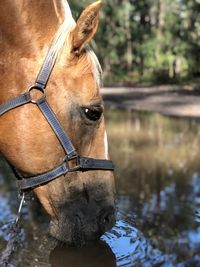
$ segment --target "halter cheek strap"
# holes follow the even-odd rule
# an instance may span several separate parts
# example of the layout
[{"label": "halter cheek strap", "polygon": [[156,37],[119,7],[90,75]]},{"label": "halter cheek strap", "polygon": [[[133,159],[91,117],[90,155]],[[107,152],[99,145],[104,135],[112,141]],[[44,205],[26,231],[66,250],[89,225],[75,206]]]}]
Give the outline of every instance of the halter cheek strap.
[{"label": "halter cheek strap", "polygon": [[[26,104],[36,104],[51,127],[61,144],[63,148],[66,155],[64,160],[62,164],[47,172],[34,176],[27,178],[24,177],[15,170],[18,180],[18,185],[20,190],[27,190],[41,185],[49,182],[57,178],[70,172],[78,171],[101,170],[108,170],[113,171],[114,167],[112,161],[108,160],[100,159],[96,159],[84,157],[79,156],[76,151],[68,136],[65,132],[52,109],[51,108],[48,103],[45,96],[45,90],[51,73],[55,64],[58,53],[62,47],[64,43],[66,35],[66,26],[63,22],[54,39],[43,64],[34,85],[25,93],[8,101],[0,106],[0,116],[11,110]],[[39,90],[42,96],[38,99],[34,100],[31,95],[31,90]]]}]

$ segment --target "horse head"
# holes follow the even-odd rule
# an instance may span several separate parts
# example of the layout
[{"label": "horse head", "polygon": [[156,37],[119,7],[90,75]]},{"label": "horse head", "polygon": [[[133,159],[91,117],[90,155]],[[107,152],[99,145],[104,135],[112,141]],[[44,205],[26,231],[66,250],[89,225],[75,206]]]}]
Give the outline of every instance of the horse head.
[{"label": "horse head", "polygon": [[[97,57],[88,45],[97,31],[99,11],[102,5],[101,0],[88,6],[82,13],[76,23],[73,18],[67,2],[63,0],[57,6],[58,10],[62,2],[62,10],[68,23],[66,40],[55,66],[46,91],[46,98],[79,155],[99,159],[109,159],[107,138],[103,113],[104,107],[103,101],[99,91],[101,84],[101,68]],[[115,206],[114,201],[115,189],[113,171],[91,170],[89,171],[79,171],[68,173],[50,182],[33,189],[51,219],[50,226],[50,234],[58,240],[71,244],[81,244],[87,241],[96,239],[113,226],[115,219]],[[64,152],[54,133],[36,106],[32,104],[28,104],[10,112],[0,118],[0,129],[1,133],[0,144],[1,151],[11,164],[25,176],[38,175],[62,163],[64,156]],[[42,61],[33,52],[27,55],[26,59],[18,59],[20,69],[23,77],[25,86],[31,80]],[[14,54],[9,54],[8,60],[15,62],[18,56]],[[5,100],[7,93],[1,95],[1,101]],[[42,46],[35,44],[35,51]],[[35,2],[32,7],[32,13],[34,13]],[[22,20],[26,20],[28,16],[24,15]],[[47,46],[43,46],[42,55]],[[12,96],[16,95],[13,89]],[[26,47],[30,45],[26,41]],[[42,37],[40,42],[45,41]],[[38,31],[37,37],[41,35]]]}]

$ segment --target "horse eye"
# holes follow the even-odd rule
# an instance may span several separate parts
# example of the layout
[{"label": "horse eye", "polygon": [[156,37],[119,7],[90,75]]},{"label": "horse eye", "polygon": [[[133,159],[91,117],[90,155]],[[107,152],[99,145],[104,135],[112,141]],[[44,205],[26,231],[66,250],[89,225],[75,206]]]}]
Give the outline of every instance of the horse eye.
[{"label": "horse eye", "polygon": [[92,121],[98,121],[100,119],[103,112],[103,111],[102,107],[98,106],[100,107],[83,107],[83,111],[85,116],[86,116],[86,118]]}]

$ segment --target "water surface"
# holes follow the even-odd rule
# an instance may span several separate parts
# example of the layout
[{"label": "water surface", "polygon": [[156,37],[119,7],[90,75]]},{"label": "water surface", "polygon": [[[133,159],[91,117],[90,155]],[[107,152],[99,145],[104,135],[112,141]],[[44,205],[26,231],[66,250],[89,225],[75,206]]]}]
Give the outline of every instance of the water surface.
[{"label": "water surface", "polygon": [[[12,265],[21,267],[44,266],[60,267],[64,266],[75,267],[111,267],[115,266],[122,267],[145,266],[175,266],[179,267],[188,266],[200,266],[200,145],[200,123],[195,121],[171,119],[157,114],[114,110],[109,110],[106,114],[106,121],[110,147],[110,154],[116,166],[117,202],[117,222],[114,228],[103,236],[100,241],[82,248],[53,248],[46,233],[47,225],[43,215],[37,213],[35,207],[23,209],[23,218],[22,245],[16,252],[12,261]],[[17,209],[17,196],[14,177],[5,163],[2,159],[0,165],[1,169],[0,176],[0,223],[0,251],[2,251],[8,237],[8,222],[12,220]]]}]

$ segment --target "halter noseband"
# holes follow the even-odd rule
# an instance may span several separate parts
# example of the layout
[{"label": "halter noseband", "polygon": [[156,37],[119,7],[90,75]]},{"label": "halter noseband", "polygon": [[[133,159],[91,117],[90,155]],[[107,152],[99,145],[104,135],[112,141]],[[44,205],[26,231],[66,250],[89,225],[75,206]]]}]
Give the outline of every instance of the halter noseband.
[{"label": "halter noseband", "polygon": [[[76,151],[68,136],[63,129],[55,114],[49,105],[46,99],[45,94],[45,89],[54,66],[59,52],[64,44],[67,30],[67,26],[64,20],[64,22],[60,27],[53,41],[42,66],[34,84],[34,85],[29,88],[28,92],[25,93],[8,101],[5,103],[0,105],[0,116],[9,111],[20,106],[30,103],[37,105],[49,124],[56,135],[62,146],[64,150],[66,155],[64,159],[62,164],[49,171],[36,176],[34,176],[27,178],[23,177],[16,169],[14,169],[18,179],[18,185],[20,190],[27,190],[41,185],[49,182],[69,172],[79,171],[98,170],[109,170],[113,171],[114,167],[112,161],[108,160],[90,158],[79,156]],[[36,100],[32,98],[31,93],[32,90],[39,90],[41,93],[41,97]]]}]

